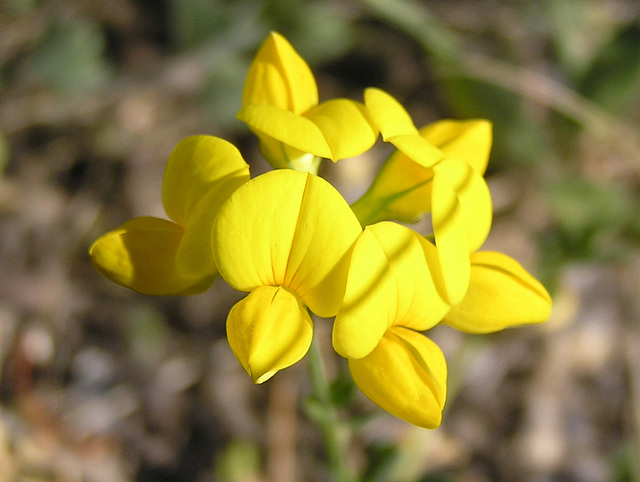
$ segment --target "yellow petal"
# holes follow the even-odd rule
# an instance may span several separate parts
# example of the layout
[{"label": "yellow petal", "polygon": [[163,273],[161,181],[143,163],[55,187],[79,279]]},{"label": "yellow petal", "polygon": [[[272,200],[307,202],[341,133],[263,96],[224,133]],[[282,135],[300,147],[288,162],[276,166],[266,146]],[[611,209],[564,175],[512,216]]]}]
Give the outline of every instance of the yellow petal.
[{"label": "yellow petal", "polygon": [[248,168],[246,173],[234,174],[223,179],[215,184],[213,188],[208,191],[196,205],[190,216],[182,241],[176,254],[176,265],[179,272],[187,277],[199,277],[210,271],[216,271],[211,244],[212,226],[221,206],[236,189],[249,180]]},{"label": "yellow petal", "polygon": [[445,359],[437,345],[423,335],[411,330],[400,327],[391,327],[374,350],[365,358],[347,360],[354,381],[363,393],[381,408],[398,417],[417,426],[432,429],[440,425],[446,397],[446,387],[447,371]]},{"label": "yellow petal", "polygon": [[286,110],[270,105],[246,105],[239,112],[237,117],[248,125],[253,131],[267,136],[303,152],[310,153],[319,157],[332,158],[332,152],[320,128],[311,120]]},{"label": "yellow petal", "polygon": [[393,321],[396,310],[397,300],[395,295],[396,285],[383,250],[371,230],[367,227],[354,244],[344,298],[333,325],[333,346],[337,353],[346,358],[362,358],[373,350]]},{"label": "yellow petal", "polygon": [[545,322],[550,317],[552,302],[545,288],[518,263],[507,255],[496,252],[478,252],[471,255],[471,279],[468,291],[463,300],[452,308],[445,318],[445,322],[462,331],[473,333],[488,333],[519,325]]},{"label": "yellow petal", "polygon": [[464,213],[454,188],[445,175],[438,175],[438,165],[434,169],[435,174],[432,184],[432,221],[437,249],[437,258],[430,259],[433,270],[441,272],[442,278],[436,278],[438,287],[444,299],[452,305],[458,303],[464,296],[468,287],[470,274],[469,241]]},{"label": "yellow petal", "polygon": [[343,302],[336,317],[333,332],[333,344],[336,351],[345,358],[362,358],[372,351],[390,326],[402,326],[421,331],[429,329],[439,322],[449,309],[436,290],[427,262],[425,249],[435,248],[409,228],[390,222],[382,222],[366,228],[354,244]]},{"label": "yellow petal", "polygon": [[[247,105],[239,111],[238,118],[246,123],[261,139],[262,149],[268,151],[268,159],[275,166],[292,164],[287,152],[282,152],[282,148],[293,148],[300,152],[331,159],[335,162],[340,159],[359,155],[366,151],[375,143],[378,133],[368,120],[368,113],[362,104],[346,99],[334,99],[312,108],[302,116],[270,105]],[[283,144],[281,146],[265,144],[265,137]],[[276,159],[275,163],[270,159]]]},{"label": "yellow petal", "polygon": [[335,315],[342,300],[348,270],[350,250],[362,229],[355,215],[339,192],[330,184],[320,177],[307,174],[303,197],[299,209],[295,232],[286,268],[285,285],[290,287],[298,294],[314,313],[323,317],[331,317]]},{"label": "yellow petal", "polygon": [[168,220],[150,217],[134,218],[116,229],[102,236],[92,244],[89,251],[92,263],[96,270],[111,281],[139,292],[152,295],[163,295],[194,294],[207,290],[216,275],[215,267],[198,277],[186,277],[177,270],[175,260],[184,232],[183,228]]},{"label": "yellow petal", "polygon": [[270,378],[278,371],[294,364],[305,355],[311,344],[313,333],[313,325],[308,312],[299,299],[291,292],[281,287],[273,286],[263,286],[254,290],[246,297],[234,305],[227,318],[227,337],[232,350],[246,371],[256,384],[262,383]]},{"label": "yellow petal", "polygon": [[445,159],[434,168],[436,177],[444,177],[449,185],[453,187],[461,207],[461,217],[468,235],[468,245],[471,252],[476,251],[485,241],[489,233],[492,221],[492,203],[489,189],[483,177],[467,164],[459,159]]},{"label": "yellow petal", "polygon": [[378,133],[377,128],[373,127],[369,119],[368,112],[363,104],[346,99],[335,99],[323,103],[309,110],[304,116],[318,126],[331,150],[329,158],[335,162],[340,159],[358,156],[373,146],[377,139]]},{"label": "yellow petal", "polygon": [[222,139],[210,136],[199,135],[185,138],[178,143],[170,156],[165,169],[162,190],[163,205],[168,216],[179,225],[185,227],[191,214],[207,191],[214,189],[231,179],[237,178],[246,181],[249,177],[249,168],[239,152],[232,144]]},{"label": "yellow petal", "polygon": [[391,136],[386,140],[391,143],[400,151],[407,156],[414,162],[426,168],[430,168],[444,158],[444,154],[437,148],[428,141],[418,135]]},{"label": "yellow petal", "polygon": [[314,175],[290,170],[277,170],[261,175],[237,189],[221,209],[215,222],[213,231],[214,257],[224,279],[233,287],[241,291],[249,291],[261,285],[282,285],[297,293],[315,314],[325,317],[335,316],[344,292],[348,262],[348,252],[361,230],[359,222],[343,198],[328,182]]},{"label": "yellow petal", "polygon": [[278,33],[272,32],[268,38],[264,41],[250,67],[245,83],[243,93],[243,106],[254,105],[270,105],[299,115],[318,103],[318,94],[317,87],[313,74],[306,63],[298,54],[287,40]]},{"label": "yellow petal", "polygon": [[424,127],[419,131],[421,135],[444,153],[446,157],[460,159],[473,168],[478,174],[483,175],[486,170],[492,143],[492,124],[486,120],[470,120],[464,121],[442,120]]},{"label": "yellow petal", "polygon": [[387,141],[390,137],[410,135],[418,135],[418,131],[408,113],[400,103],[392,96],[381,89],[373,88],[366,88],[364,95],[365,104],[373,121],[377,126],[384,140]]}]

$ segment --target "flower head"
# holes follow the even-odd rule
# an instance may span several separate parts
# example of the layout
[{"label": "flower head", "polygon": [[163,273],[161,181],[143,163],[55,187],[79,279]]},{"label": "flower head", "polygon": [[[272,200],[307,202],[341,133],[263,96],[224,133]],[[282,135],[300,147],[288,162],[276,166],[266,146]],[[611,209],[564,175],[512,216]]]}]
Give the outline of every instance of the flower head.
[{"label": "flower head", "polygon": [[492,220],[492,204],[490,194],[482,174],[486,168],[491,141],[490,125],[485,121],[442,121],[418,130],[404,108],[391,96],[382,90],[371,88],[365,91],[365,103],[374,122],[379,128],[384,140],[393,144],[397,149],[382,167],[368,192],[352,206],[364,225],[384,219],[395,219],[406,222],[414,222],[426,213],[431,212],[433,235],[438,246],[439,270],[442,274],[442,296],[453,305],[461,300],[467,289],[470,270],[469,254],[481,246],[488,235]]},{"label": "flower head", "polygon": [[[370,88],[365,91],[365,102],[373,121],[380,129],[383,139],[397,148],[381,168],[368,192],[354,206],[357,212],[362,212],[366,225],[384,219],[394,219],[404,222],[414,222],[432,210],[432,183],[434,179],[434,167],[445,160],[464,163],[473,173],[466,173],[464,186],[468,197],[472,187],[481,209],[484,228],[487,232],[491,222],[486,213],[491,211],[491,204],[485,193],[481,193],[482,176],[486,170],[491,146],[491,124],[484,120],[471,120],[465,121],[443,120],[426,126],[418,131],[409,115],[398,101],[380,89]],[[466,169],[460,166],[458,170]],[[457,190],[458,195],[463,191]]]},{"label": "flower head", "polygon": [[383,222],[367,227],[355,243],[352,254],[343,303],[336,317],[333,333],[333,344],[336,351],[347,359],[354,380],[364,394],[384,409],[397,416],[420,426],[433,428],[439,425],[446,394],[446,366],[443,355],[436,345],[420,333],[439,323],[450,308],[440,295],[429,266],[437,256],[436,247],[410,229],[392,222]]},{"label": "flower head", "polygon": [[[231,308],[226,324],[229,346],[253,381],[260,384],[301,359],[309,349],[314,331],[312,316],[335,317],[332,342],[337,353],[346,359],[355,383],[368,398],[392,414],[421,427],[434,428],[440,425],[447,392],[447,366],[441,349],[423,333],[441,322],[468,333],[488,333],[519,325],[543,322],[550,316],[551,300],[545,288],[512,258],[498,252],[480,251],[492,224],[492,202],[484,176],[492,141],[489,121],[440,121],[418,130],[406,110],[393,97],[380,89],[366,89],[363,103],[337,98],[320,104],[314,74],[285,38],[274,32],[264,42],[248,70],[239,116],[258,137],[263,155],[277,169],[249,180],[249,168],[234,145],[211,136],[192,136],[181,141],[170,156],[163,179],[162,200],[168,218],[138,217],[97,239],[89,250],[94,267],[110,280],[145,294],[196,294],[208,288],[218,274],[232,287],[248,294]],[[350,207],[333,186],[315,174],[322,158],[336,160],[361,154],[373,145],[379,135],[397,148],[381,168],[367,193]],[[432,231],[425,236],[395,221],[413,223],[430,212]]]},{"label": "flower head", "polygon": [[[227,334],[234,352],[255,382],[265,381],[265,376],[296,362],[305,354],[311,341],[310,321],[307,309],[322,317],[335,316],[342,300],[348,266],[348,252],[361,230],[358,220],[340,194],[326,181],[312,174],[289,170],[280,170],[266,173],[250,181],[233,193],[220,210],[213,228],[213,251],[220,274],[233,288],[252,293],[240,302],[243,306],[232,309],[227,321]],[[281,346],[260,334],[280,331],[301,334],[297,343],[290,345],[291,353],[276,355],[270,351],[279,350]],[[254,363],[258,352],[263,359],[286,360],[272,365]],[[246,328],[247,323],[252,324],[251,329]]]},{"label": "flower head", "polygon": [[163,205],[171,221],[153,217],[140,217],[131,220],[96,240],[90,248],[91,261],[96,269],[111,281],[139,292],[152,295],[193,294],[205,291],[210,286],[217,274],[211,250],[211,225],[222,203],[235,189],[249,179],[249,168],[236,148],[224,140],[209,136],[193,136],[182,140],[173,151],[166,166],[162,190]]},{"label": "flower head", "polygon": [[334,99],[319,104],[317,87],[314,76],[308,66],[285,38],[274,32],[264,41],[251,66],[245,82],[242,108],[238,114],[238,118],[248,124],[258,137],[263,155],[275,168],[292,167],[302,170],[304,165],[311,172],[318,168],[314,158],[327,158],[335,161],[361,154],[374,144],[378,135],[377,129],[372,126],[363,104],[347,99]]},{"label": "flower head", "polygon": [[550,315],[551,299],[544,288],[514,260],[504,254],[492,252],[479,252],[471,254],[471,271],[469,277],[469,288],[460,302],[451,306],[442,295],[445,290],[443,277],[439,270],[440,258],[437,247],[408,228],[391,222],[382,222],[366,227],[353,246],[343,303],[334,322],[333,343],[335,350],[347,360],[354,381],[365,395],[385,410],[413,424],[428,428],[438,427],[446,396],[447,369],[443,354],[435,344],[420,332],[431,328],[442,321],[462,331],[473,333],[486,333],[524,324],[544,322]]}]

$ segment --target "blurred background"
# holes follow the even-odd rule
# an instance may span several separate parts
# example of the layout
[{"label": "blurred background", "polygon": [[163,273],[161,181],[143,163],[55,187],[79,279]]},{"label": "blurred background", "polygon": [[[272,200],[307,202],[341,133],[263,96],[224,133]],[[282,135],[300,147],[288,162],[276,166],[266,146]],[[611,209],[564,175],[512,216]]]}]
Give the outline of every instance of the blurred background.
[{"label": "blurred background", "polygon": [[[3,0],[0,9],[0,481],[322,481],[330,479],[322,436],[316,424],[305,360],[261,386],[253,386],[226,344],[224,324],[228,308],[242,296],[218,281],[206,294],[188,298],[143,296],[109,283],[92,270],[86,250],[94,239],[132,217],[142,215],[164,216],[160,197],[163,168],[176,142],[190,134],[212,134],[236,143],[256,174],[267,169],[247,128],[235,119],[248,66],[260,43],[272,29],[284,34],[315,71],[322,100],[340,96],[361,100],[364,87],[385,88],[405,105],[419,127],[442,118],[487,118],[494,123],[494,146],[487,176],[496,208],[494,226],[486,247],[511,254],[542,280],[554,297],[554,313],[548,324],[474,337],[440,326],[429,333],[445,351],[450,371],[448,402],[442,427],[432,432],[415,428],[377,409],[350,384],[343,362],[330,349],[330,320],[317,320],[316,329],[340,409],[350,466],[369,481],[640,481],[640,2],[632,0],[455,1],[436,0],[236,1],[206,0]],[[351,202],[366,189],[388,150],[384,146],[361,159],[346,160],[322,170]]]}]

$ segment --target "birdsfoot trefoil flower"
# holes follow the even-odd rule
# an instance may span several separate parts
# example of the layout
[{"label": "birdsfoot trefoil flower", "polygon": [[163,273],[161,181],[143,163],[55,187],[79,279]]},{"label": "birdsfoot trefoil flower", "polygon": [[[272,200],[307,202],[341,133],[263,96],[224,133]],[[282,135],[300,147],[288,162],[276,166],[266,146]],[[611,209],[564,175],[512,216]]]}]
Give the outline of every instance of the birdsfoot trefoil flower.
[{"label": "birdsfoot trefoil flower", "polygon": [[365,90],[365,103],[384,140],[395,145],[397,149],[382,167],[369,190],[353,207],[364,225],[383,219],[394,219],[412,223],[431,211],[434,240],[439,247],[440,271],[443,277],[443,295],[450,304],[458,303],[466,292],[470,271],[469,254],[477,250],[484,242],[489,232],[492,220],[492,204],[489,190],[482,176],[486,167],[491,141],[491,126],[485,121],[469,121],[465,122],[441,121],[418,131],[409,115],[394,98],[382,90],[372,88]]},{"label": "birdsfoot trefoil flower", "polygon": [[367,227],[359,237],[354,246],[350,263],[344,299],[334,323],[333,344],[338,353],[348,359],[349,367],[355,382],[370,399],[389,412],[419,426],[433,428],[439,425],[446,396],[446,364],[439,348],[421,333],[438,324],[450,308],[439,294],[429,266],[437,256],[436,247],[409,228],[390,222],[382,222]]},{"label": "birdsfoot trefoil flower", "polygon": [[261,383],[280,370],[298,361],[307,351],[312,340],[311,321],[307,309],[322,317],[334,317],[342,300],[348,266],[348,252],[361,230],[358,220],[341,195],[325,180],[312,174],[289,170],[279,170],[266,173],[250,181],[234,192],[221,208],[213,227],[213,251],[220,274],[235,289],[251,293],[232,309],[227,321],[227,333],[231,347],[254,382]]},{"label": "birdsfoot trefoil flower", "polygon": [[252,63],[244,87],[242,108],[237,117],[246,123],[259,138],[261,150],[266,159],[276,168],[288,167],[316,173],[320,158],[326,158],[334,161],[359,155],[369,149],[375,142],[378,135],[377,129],[371,125],[367,111],[361,103],[346,99],[334,99],[319,104],[316,81],[309,67],[285,38],[273,32],[264,42]]},{"label": "birdsfoot trefoil flower", "polygon": [[[98,238],[89,249],[94,267],[111,281],[148,295],[191,294],[206,291],[218,274],[234,289],[247,293],[228,313],[226,325],[229,345],[247,373],[258,385],[305,357],[314,335],[314,317],[334,318],[332,346],[346,361],[355,383],[369,399],[392,414],[420,427],[435,428],[440,424],[447,393],[447,367],[443,351],[424,333],[440,323],[468,333],[488,333],[516,326],[544,322],[551,314],[551,298],[543,286],[516,261],[503,253],[480,250],[489,233],[493,217],[491,196],[484,178],[492,142],[491,124],[484,120],[441,120],[418,130],[404,107],[391,95],[375,87],[364,91],[364,103],[339,98],[319,103],[316,81],[309,67],[284,37],[274,32],[263,42],[247,74],[239,116],[257,136],[262,154],[276,169],[249,180],[249,169],[238,150],[224,140],[208,136],[192,136],[181,141],[170,156],[163,179],[162,200],[168,219],[141,216]],[[396,148],[378,172],[369,190],[351,206],[330,183],[316,175],[321,158],[336,160],[359,155],[373,146],[379,134]],[[430,214],[431,230],[421,233],[407,226]]]},{"label": "birdsfoot trefoil flower", "polygon": [[219,138],[204,135],[185,138],[175,148],[168,161],[163,178],[162,199],[165,210],[171,221],[153,217],[140,217],[131,220],[96,240],[90,248],[91,261],[96,269],[111,281],[145,294],[158,295],[196,294],[208,289],[217,274],[211,249],[211,226],[220,206],[234,190],[249,179],[249,168],[239,152],[233,145]]}]

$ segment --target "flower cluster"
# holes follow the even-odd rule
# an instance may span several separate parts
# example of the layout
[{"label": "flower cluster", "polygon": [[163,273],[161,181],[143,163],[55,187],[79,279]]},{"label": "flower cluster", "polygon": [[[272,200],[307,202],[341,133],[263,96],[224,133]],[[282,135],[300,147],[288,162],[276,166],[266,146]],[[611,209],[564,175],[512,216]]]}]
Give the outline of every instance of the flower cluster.
[{"label": "flower cluster", "polygon": [[[136,218],[97,239],[89,250],[94,267],[110,280],[139,292],[154,295],[193,294],[205,291],[219,274],[231,287],[249,294],[232,308],[227,318],[227,337],[233,352],[256,384],[300,360],[309,349],[313,335],[312,313],[323,318],[334,318],[333,347],[346,360],[355,382],[365,395],[387,411],[420,427],[438,427],[446,397],[447,364],[439,347],[422,333],[441,322],[468,333],[489,333],[509,327],[545,321],[550,316],[551,300],[545,288],[513,259],[498,252],[478,251],[488,235],[492,220],[492,201],[484,177],[491,146],[491,124],[483,120],[457,121],[445,120],[417,129],[406,110],[389,94],[374,87],[364,91],[364,103],[341,98],[319,103],[316,80],[306,63],[283,37],[273,32],[264,42],[250,67],[238,116],[257,135],[263,155],[275,169],[251,179],[248,166],[237,149],[225,140],[205,135],[186,138],[178,144],[167,162],[162,189],[163,205],[170,220],[151,217]],[[371,148],[380,136],[396,148],[380,170],[368,191],[351,206],[331,184],[315,174],[322,159],[338,160],[358,156]],[[423,236],[406,225],[430,215],[433,231]]]}]

